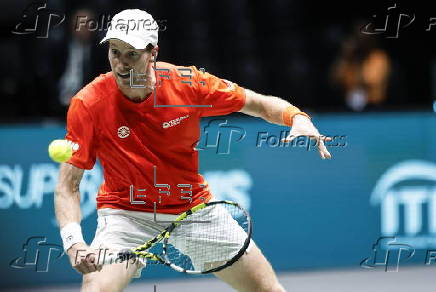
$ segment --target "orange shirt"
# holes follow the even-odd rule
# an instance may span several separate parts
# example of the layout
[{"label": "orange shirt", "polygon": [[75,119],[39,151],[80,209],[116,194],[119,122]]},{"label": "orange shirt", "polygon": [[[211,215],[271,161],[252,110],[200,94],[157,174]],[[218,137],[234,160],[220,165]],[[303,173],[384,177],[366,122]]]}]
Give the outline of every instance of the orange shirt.
[{"label": "orange shirt", "polygon": [[[236,84],[199,71],[194,67],[181,67],[158,61],[156,75],[156,97],[152,94],[143,102],[135,103],[127,99],[118,88],[112,72],[101,75],[78,92],[71,102],[67,116],[67,130],[66,139],[77,144],[73,149],[73,157],[67,162],[81,169],[92,169],[98,157],[104,171],[104,181],[99,190],[97,198],[97,208],[109,208],[153,212],[155,204],[158,212],[163,213],[178,214],[204,201],[209,201],[211,197],[206,181],[198,172],[198,152],[194,148],[200,137],[200,117],[224,115],[241,110],[245,102],[244,89]],[[160,107],[154,105],[191,105],[180,107]],[[192,107],[192,105],[210,105],[210,107]]]}]

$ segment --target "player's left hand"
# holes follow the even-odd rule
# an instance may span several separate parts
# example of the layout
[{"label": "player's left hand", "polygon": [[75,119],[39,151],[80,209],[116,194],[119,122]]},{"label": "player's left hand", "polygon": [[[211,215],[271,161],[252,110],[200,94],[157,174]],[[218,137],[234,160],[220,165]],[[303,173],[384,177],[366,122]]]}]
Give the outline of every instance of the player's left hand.
[{"label": "player's left hand", "polygon": [[298,115],[298,114],[293,117],[293,122],[291,130],[288,136],[282,141],[286,142],[290,142],[299,136],[308,136],[311,140],[315,140],[318,148],[319,153],[322,159],[331,159],[331,155],[327,149],[324,143],[326,141],[331,141],[332,139],[331,137],[327,137],[320,134],[309,118],[303,115]]}]

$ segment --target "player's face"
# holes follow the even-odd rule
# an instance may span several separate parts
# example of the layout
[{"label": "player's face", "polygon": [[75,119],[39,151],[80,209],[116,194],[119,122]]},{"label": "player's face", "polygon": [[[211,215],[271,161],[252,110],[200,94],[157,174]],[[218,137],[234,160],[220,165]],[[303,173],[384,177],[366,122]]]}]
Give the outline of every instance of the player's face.
[{"label": "player's face", "polygon": [[[147,52],[146,50],[137,50],[127,43],[119,40],[110,40],[108,56],[112,71],[116,79],[119,89],[129,97],[136,92],[140,91],[144,92],[144,89],[140,90],[137,88],[132,88],[132,85],[145,85],[146,73],[148,65],[151,60],[151,52]],[[132,80],[130,75],[133,71]]]}]

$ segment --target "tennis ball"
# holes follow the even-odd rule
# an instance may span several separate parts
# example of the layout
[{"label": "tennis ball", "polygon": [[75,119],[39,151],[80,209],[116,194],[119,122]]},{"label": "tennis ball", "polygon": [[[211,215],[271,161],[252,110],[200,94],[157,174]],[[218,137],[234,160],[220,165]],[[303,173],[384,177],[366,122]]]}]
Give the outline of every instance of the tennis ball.
[{"label": "tennis ball", "polygon": [[67,140],[63,140],[57,139],[59,140],[53,140],[50,144],[48,148],[48,152],[51,159],[56,162],[60,163],[68,161],[71,158],[72,154],[72,149],[71,142],[70,144]]}]

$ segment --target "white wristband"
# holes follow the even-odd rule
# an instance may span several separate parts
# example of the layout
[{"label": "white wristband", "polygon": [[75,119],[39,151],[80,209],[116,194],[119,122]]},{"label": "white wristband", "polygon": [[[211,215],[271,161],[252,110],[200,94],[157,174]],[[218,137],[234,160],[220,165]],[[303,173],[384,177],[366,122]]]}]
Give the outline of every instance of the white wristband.
[{"label": "white wristband", "polygon": [[66,251],[74,244],[80,242],[84,242],[84,240],[82,234],[81,227],[78,223],[74,222],[71,222],[64,226],[60,231],[61,236],[63,243],[64,250]]}]

